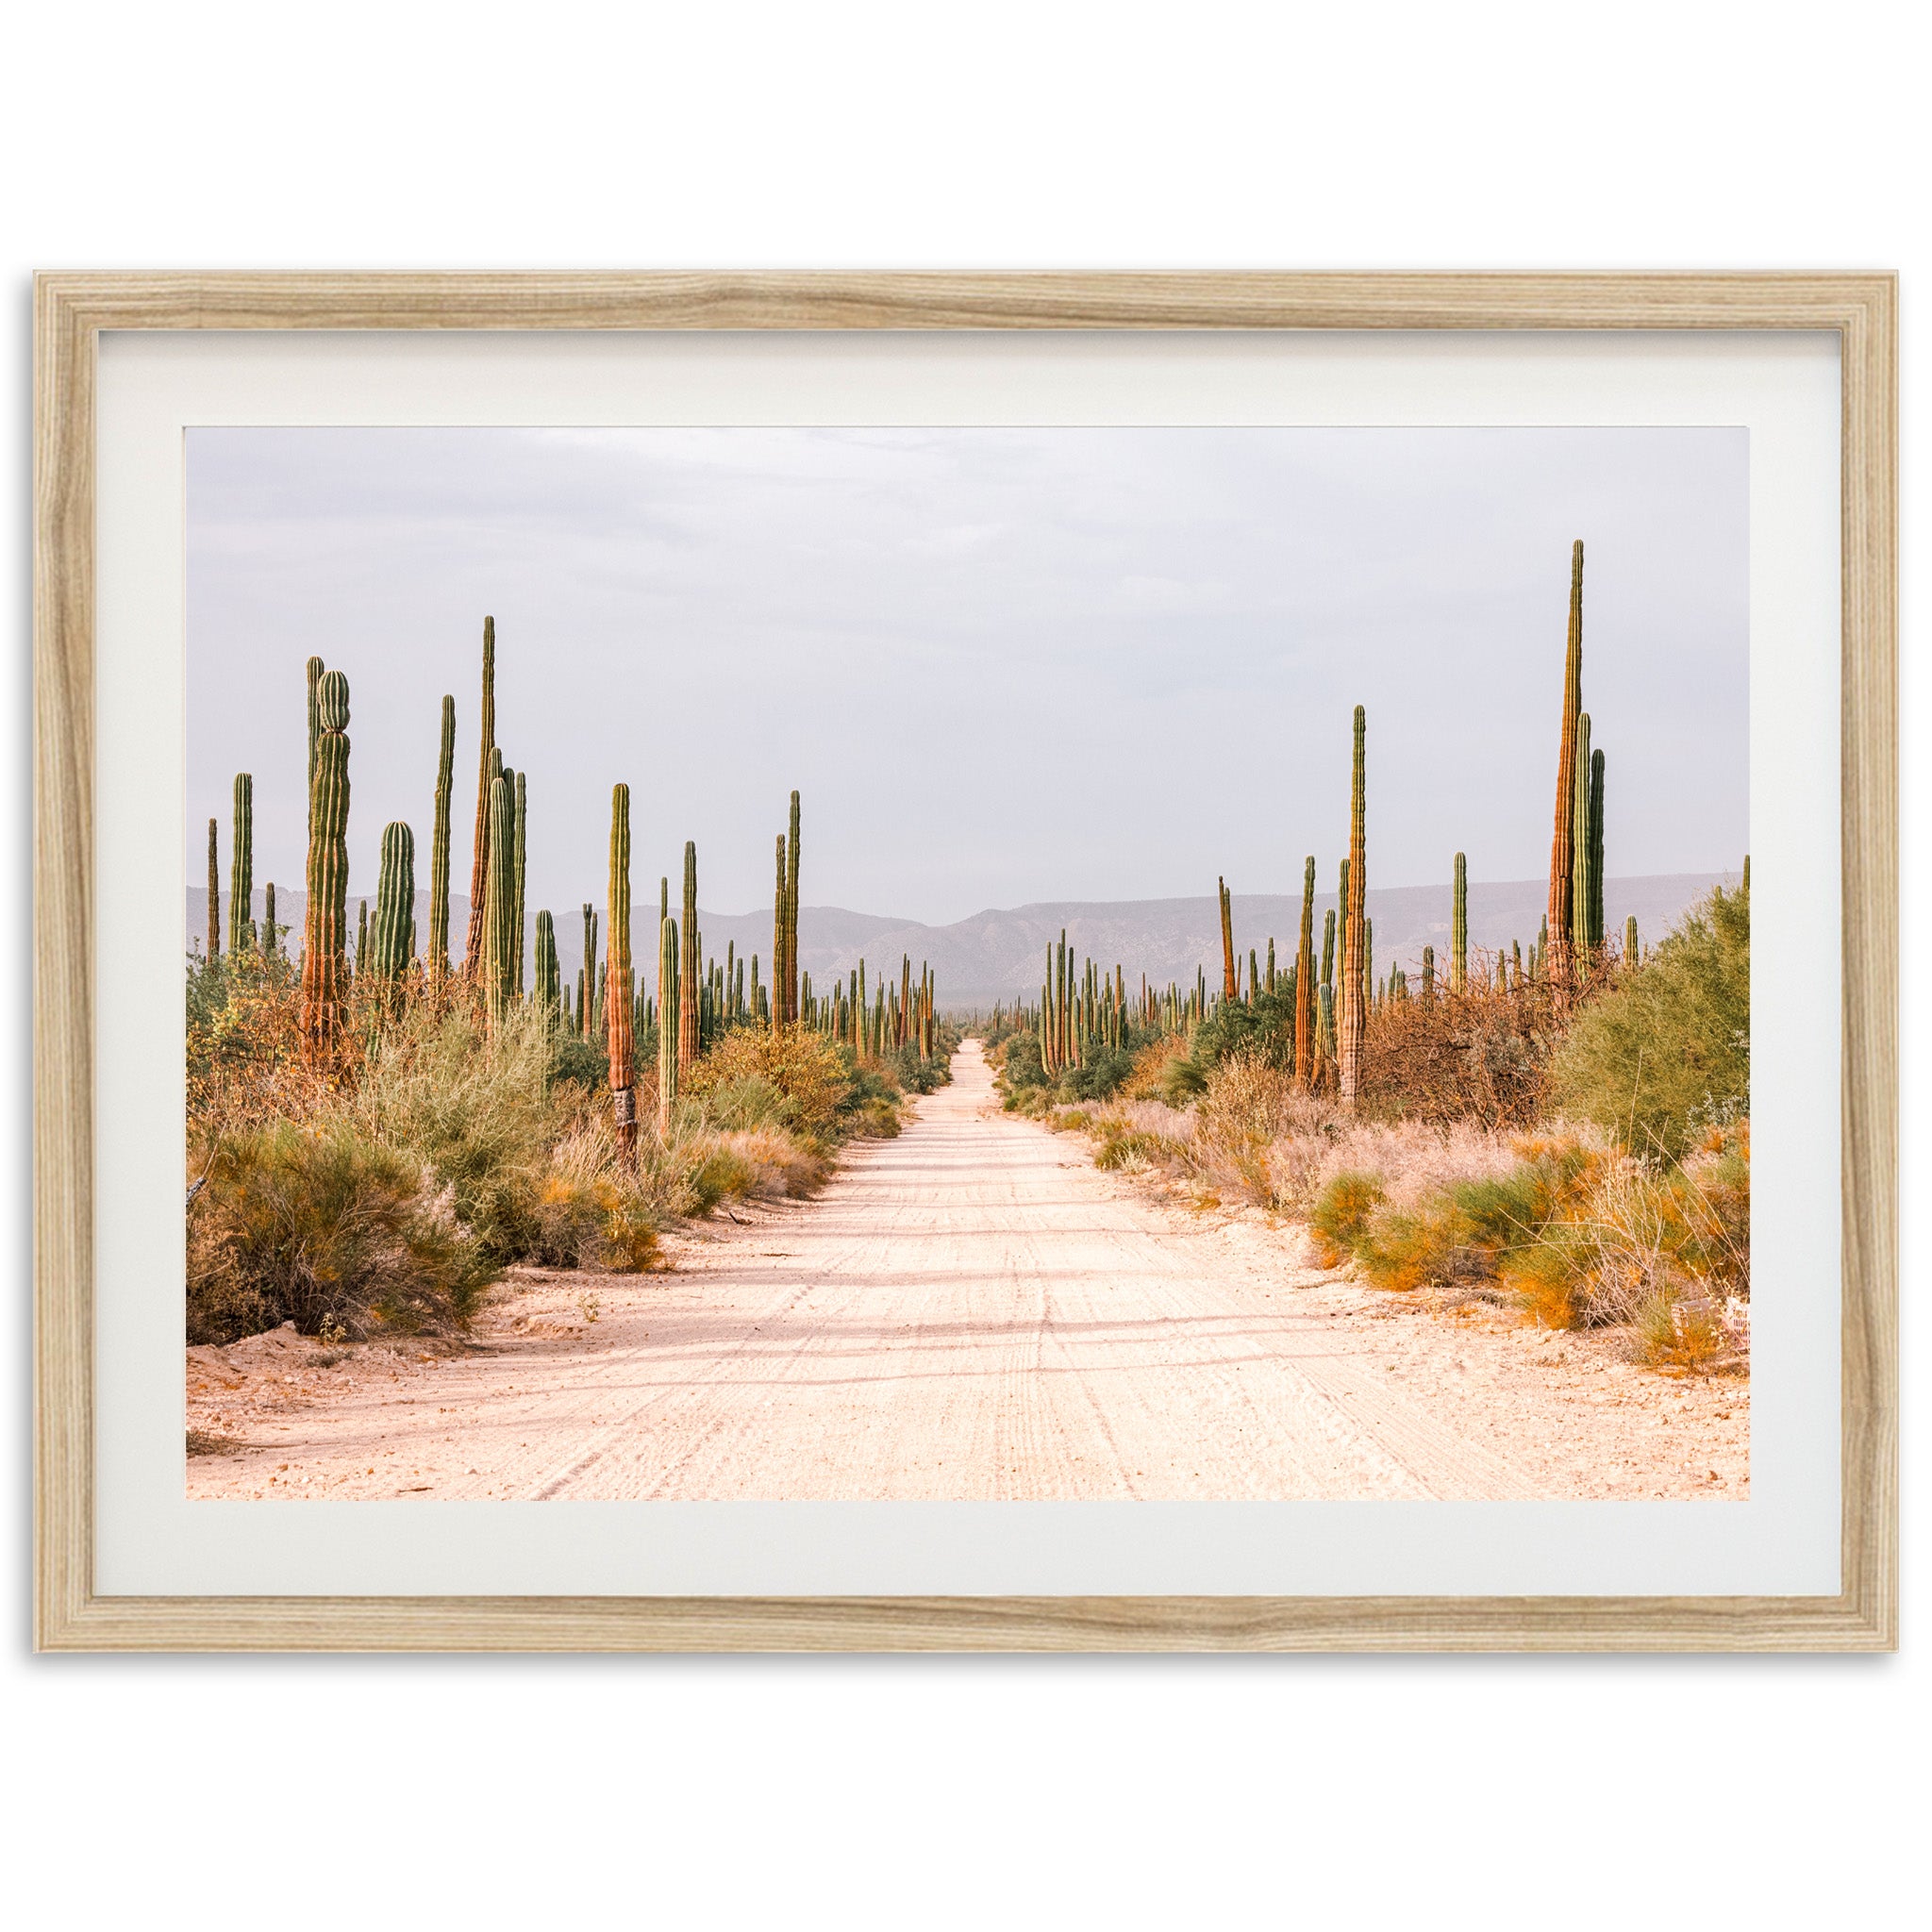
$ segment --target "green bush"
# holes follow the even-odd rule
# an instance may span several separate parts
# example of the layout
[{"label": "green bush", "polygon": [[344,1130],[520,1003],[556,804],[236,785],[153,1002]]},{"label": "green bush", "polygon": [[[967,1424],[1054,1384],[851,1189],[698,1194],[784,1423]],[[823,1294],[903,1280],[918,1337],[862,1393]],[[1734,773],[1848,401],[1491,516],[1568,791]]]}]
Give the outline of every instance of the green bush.
[{"label": "green bush", "polygon": [[190,1207],[188,1216],[188,1341],[221,1343],[291,1321],[302,1333],[316,1333],[325,1318],[356,1337],[465,1325],[498,1269],[477,1241],[451,1216],[447,1196],[435,1195],[422,1161],[338,1122],[311,1130],[285,1122],[225,1135],[208,1165],[208,1184]]},{"label": "green bush", "polygon": [[1721,886],[1665,940],[1636,973],[1582,1008],[1551,1066],[1550,1100],[1557,1111],[1600,1124],[1641,1158],[1660,1164],[1677,1160],[1707,1131],[1749,1114],[1750,1034],[1749,888],[1727,891]]},{"label": "green bush", "polygon": [[1352,1255],[1372,1212],[1384,1198],[1385,1188],[1380,1176],[1362,1171],[1345,1171],[1333,1176],[1319,1194],[1309,1214],[1310,1224],[1324,1247],[1325,1266],[1337,1266]]}]

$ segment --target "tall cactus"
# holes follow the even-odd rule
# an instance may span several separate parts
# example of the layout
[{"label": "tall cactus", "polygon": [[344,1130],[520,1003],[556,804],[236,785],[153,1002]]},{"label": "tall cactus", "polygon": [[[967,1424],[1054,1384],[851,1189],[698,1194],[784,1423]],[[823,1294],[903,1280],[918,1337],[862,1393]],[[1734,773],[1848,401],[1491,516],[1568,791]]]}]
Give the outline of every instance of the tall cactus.
[{"label": "tall cactus", "polygon": [[229,927],[228,944],[231,955],[252,949],[252,775],[243,772],[235,775],[233,800],[233,832],[231,845]]},{"label": "tall cactus", "polygon": [[[1461,852],[1455,854],[1450,970],[1450,990],[1460,994],[1466,989],[1468,971],[1468,890],[1466,856]],[[1425,974],[1425,990],[1430,982]]]},{"label": "tall cactus", "polygon": [[609,1074],[620,1166],[632,1171],[636,1166],[635,1060],[632,1010],[629,786],[620,783],[613,787],[609,856],[608,959],[606,976],[611,994],[606,999]]},{"label": "tall cactus", "polygon": [[276,925],[275,887],[271,879],[264,886],[264,919],[260,935],[260,950],[265,960],[275,956],[277,941]]},{"label": "tall cactus", "polygon": [[310,814],[306,823],[306,836],[313,838],[312,801],[317,767],[317,756],[322,728],[320,714],[319,686],[325,672],[325,661],[318,656],[310,656],[305,666],[308,710],[308,791],[311,804]]},{"label": "tall cactus", "polygon": [[1547,913],[1548,940],[1545,971],[1558,1000],[1566,998],[1573,986],[1574,932],[1572,917],[1577,806],[1577,746],[1581,702],[1583,542],[1579,538],[1573,546],[1569,621]]},{"label": "tall cactus", "polygon": [[1224,969],[1223,998],[1228,1003],[1233,1003],[1237,997],[1237,980],[1231,924],[1231,896],[1223,877],[1218,879],[1217,899],[1222,942]]},{"label": "tall cactus", "polygon": [[553,915],[546,909],[540,909],[536,915],[534,975],[536,999],[550,1023],[554,1024],[560,1018],[562,1009],[560,967],[557,949]]},{"label": "tall cactus", "polygon": [[415,889],[413,831],[406,822],[392,822],[386,826],[382,837],[376,913],[371,967],[378,981],[392,991],[404,974],[409,960]]},{"label": "tall cactus", "polygon": [[315,688],[318,730],[314,757],[315,778],[310,796],[303,975],[302,1031],[304,1060],[314,1070],[331,1064],[340,1043],[347,982],[344,950],[346,937],[347,827],[349,812],[350,692],[347,677],[339,671],[323,674]]},{"label": "tall cactus", "polygon": [[589,1040],[592,1031],[596,945],[593,907],[586,902],[581,908],[583,931],[582,947],[582,965],[578,980],[576,1023],[579,1035]]},{"label": "tall cactus", "polygon": [[785,1019],[785,991],[788,982],[785,959],[788,932],[787,838],[783,833],[775,838],[775,871],[774,910],[774,945],[772,974],[772,1029],[774,1033],[782,1030]]},{"label": "tall cactus", "polygon": [[1346,1108],[1355,1106],[1360,1083],[1362,1052],[1365,1036],[1364,977],[1367,961],[1365,925],[1365,708],[1358,704],[1354,710],[1350,851],[1346,906],[1343,910],[1342,949],[1337,1049],[1340,1100]]},{"label": "tall cactus", "polygon": [[493,616],[484,618],[481,684],[477,798],[474,832],[469,917],[463,971],[474,982],[481,973],[489,872],[491,822],[492,753],[495,749],[494,666],[495,647]]},{"label": "tall cactus", "polygon": [[454,696],[446,694],[441,698],[438,774],[435,788],[430,891],[430,936],[426,965],[431,987],[441,987],[448,973],[450,910],[450,857],[456,711]]},{"label": "tall cactus", "polygon": [[1312,1083],[1316,1046],[1316,1002],[1313,942],[1313,909],[1316,877],[1316,860],[1311,854],[1305,860],[1304,888],[1295,970],[1295,1077],[1305,1089]]},{"label": "tall cactus", "polygon": [[218,850],[218,821],[210,817],[208,828],[207,947],[206,958],[210,964],[219,957],[221,946],[220,883]]},{"label": "tall cactus", "polygon": [[513,936],[514,889],[514,794],[512,782],[500,775],[491,780],[487,841],[489,862],[484,884],[485,914],[479,957],[479,978],[492,1024],[507,1014],[514,995]]},{"label": "tall cactus", "polygon": [[1337,924],[1337,913],[1335,908],[1324,910],[1320,985],[1333,988]]},{"label": "tall cactus", "polygon": [[1580,977],[1587,973],[1590,955],[1590,805],[1591,762],[1590,713],[1582,712],[1577,720],[1573,809],[1572,868],[1569,933],[1574,976]]},{"label": "tall cactus", "polygon": [[513,932],[514,969],[514,991],[520,999],[525,990],[525,959],[526,774],[521,769],[515,774],[514,791]]},{"label": "tall cactus", "polygon": [[1624,963],[1627,969],[1634,970],[1641,960],[1638,921],[1634,913],[1626,917],[1624,940]]},{"label": "tall cactus", "polygon": [[800,1017],[799,917],[801,812],[799,792],[795,790],[791,792],[787,857],[787,938],[786,956],[787,976],[787,1024],[796,1024]]},{"label": "tall cactus", "polygon": [[660,1138],[669,1136],[678,1088],[679,1058],[678,1041],[681,1008],[679,933],[676,921],[667,916],[660,920],[658,1006],[658,1127]]},{"label": "tall cactus", "polygon": [[1423,953],[1423,1000],[1425,1006],[1433,1004],[1435,989],[1435,954],[1433,945],[1424,945]]},{"label": "tall cactus", "polygon": [[687,841],[684,856],[678,1021],[678,1066],[681,1074],[690,1071],[699,1058],[701,974],[700,941],[697,922],[697,860],[694,841]]},{"label": "tall cactus", "polygon": [[1589,810],[1589,854],[1587,904],[1589,912],[1590,942],[1593,952],[1601,952],[1607,938],[1604,907],[1604,799],[1606,759],[1603,750],[1592,751],[1590,779]]},{"label": "tall cactus", "polygon": [[367,899],[358,900],[358,920],[351,978],[352,984],[365,977],[370,970],[368,907]]}]

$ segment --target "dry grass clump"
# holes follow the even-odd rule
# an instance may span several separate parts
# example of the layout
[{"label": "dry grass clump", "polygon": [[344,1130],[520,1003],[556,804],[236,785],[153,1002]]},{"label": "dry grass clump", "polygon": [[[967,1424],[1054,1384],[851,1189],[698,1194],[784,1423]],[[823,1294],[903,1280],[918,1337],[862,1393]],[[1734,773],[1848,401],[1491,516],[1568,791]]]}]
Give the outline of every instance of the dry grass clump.
[{"label": "dry grass clump", "polygon": [[1157,1040],[1136,1052],[1131,1072],[1120,1090],[1120,1098],[1128,1101],[1161,1100],[1168,1091],[1170,1068],[1174,1062],[1186,1058],[1189,1045],[1184,1036],[1167,1035]]}]

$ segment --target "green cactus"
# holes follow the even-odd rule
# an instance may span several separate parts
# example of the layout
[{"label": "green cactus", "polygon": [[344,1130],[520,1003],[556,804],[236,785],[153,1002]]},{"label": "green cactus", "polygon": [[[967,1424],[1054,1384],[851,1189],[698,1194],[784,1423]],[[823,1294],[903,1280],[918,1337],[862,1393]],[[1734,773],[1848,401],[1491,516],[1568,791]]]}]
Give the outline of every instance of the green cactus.
[{"label": "green cactus", "polygon": [[1435,990],[1435,954],[1433,945],[1425,944],[1423,951],[1422,996],[1424,1005],[1433,1004]]},{"label": "green cactus", "polygon": [[660,921],[658,994],[658,1130],[661,1139],[669,1137],[678,1088],[679,1062],[678,1042],[679,1018],[681,1011],[680,950],[677,922],[667,916]]},{"label": "green cactus", "polygon": [[681,932],[682,947],[678,967],[679,994],[677,1052],[680,1076],[691,1070],[700,1054],[701,943],[697,921],[697,862],[695,843],[688,841],[685,845]]},{"label": "green cactus", "polygon": [[[317,756],[322,728],[320,714],[319,687],[325,671],[324,660],[318,656],[311,656],[307,661],[305,669],[308,708],[308,759],[307,782],[308,796],[312,803],[317,766]],[[313,838],[312,810],[306,826],[306,836]]]},{"label": "green cactus", "polygon": [[358,921],[354,956],[350,975],[352,985],[366,977],[370,964],[368,946],[368,905],[365,899],[358,901]]},{"label": "green cactus", "polygon": [[1295,994],[1295,1077],[1305,1089],[1311,1084],[1314,1073],[1317,1038],[1317,1023],[1313,946],[1313,908],[1317,867],[1313,855],[1305,860],[1304,889],[1294,975]]},{"label": "green cactus", "polygon": [[1346,1108],[1355,1106],[1359,1085],[1366,1020],[1365,1010],[1367,947],[1365,925],[1365,708],[1358,705],[1354,709],[1350,851],[1342,929],[1342,971],[1341,975],[1337,1053],[1340,1100]]},{"label": "green cactus", "polygon": [[273,881],[267,881],[264,888],[264,919],[260,931],[260,950],[265,960],[275,956],[277,941],[275,900],[275,889]]},{"label": "green cactus", "polygon": [[[1466,989],[1468,971],[1468,890],[1466,856],[1458,851],[1455,856],[1452,915],[1450,986],[1452,991],[1459,993]],[[1425,975],[1425,991],[1428,983]]]},{"label": "green cactus", "polygon": [[513,932],[514,894],[514,784],[499,774],[491,782],[489,797],[488,866],[485,881],[485,916],[480,960],[480,982],[491,1021],[500,1020],[508,1009],[514,995]]},{"label": "green cactus", "polygon": [[1324,915],[1324,930],[1320,985],[1332,988],[1334,981],[1335,948],[1337,926],[1336,908],[1327,908]]},{"label": "green cactus", "polygon": [[1590,941],[1593,953],[1601,953],[1607,939],[1604,909],[1604,804],[1606,759],[1603,750],[1592,751],[1589,792],[1589,856],[1587,902],[1589,914]]},{"label": "green cactus", "polygon": [[347,830],[350,802],[348,725],[350,710],[348,679],[340,672],[324,673],[315,685],[316,718],[315,775],[310,798],[303,975],[302,1031],[304,1061],[317,1071],[331,1064],[339,1047],[348,982],[344,951],[346,933]]},{"label": "green cactus", "polygon": [[636,1167],[635,1059],[632,1008],[631,920],[629,791],[625,783],[613,786],[608,883],[608,952],[606,977],[612,991],[607,1002],[608,1072],[620,1164],[628,1170]]},{"label": "green cactus", "polygon": [[525,964],[526,774],[520,770],[515,774],[514,795],[513,929],[514,991],[520,999],[525,991]]},{"label": "green cactus", "polygon": [[536,999],[553,1024],[561,1017],[562,1008],[560,967],[556,943],[553,915],[546,909],[540,909],[536,915],[534,976]]},{"label": "green cactus", "polygon": [[386,826],[382,837],[377,902],[371,967],[377,979],[391,989],[400,981],[409,963],[415,887],[413,829],[405,822],[393,822]]},{"label": "green cactus", "polygon": [[1583,712],[1577,722],[1575,753],[1576,766],[1573,798],[1572,884],[1569,926],[1573,975],[1585,973],[1590,956],[1589,908],[1590,905],[1590,808],[1591,766],[1590,713]]},{"label": "green cactus", "polygon": [[491,820],[491,787],[500,765],[500,752],[492,768],[495,742],[494,670],[495,645],[493,617],[486,616],[484,623],[479,724],[479,756],[477,798],[474,829],[469,916],[464,962],[464,974],[474,981],[481,974],[487,905]]},{"label": "green cactus", "polygon": [[207,958],[209,964],[219,958],[221,946],[220,883],[218,850],[218,821],[210,817],[208,829],[207,939]]},{"label": "green cactus", "polygon": [[254,936],[252,915],[252,774],[237,774],[234,780],[228,946],[232,955],[253,948]]},{"label": "green cactus", "polygon": [[1237,972],[1232,936],[1231,895],[1223,877],[1218,882],[1218,909],[1221,932],[1224,969],[1223,1000],[1231,1004],[1238,997]]},{"label": "green cactus", "polygon": [[1641,959],[1638,921],[1635,914],[1626,917],[1624,944],[1624,963],[1629,970],[1635,970]]},{"label": "green cactus", "polygon": [[784,990],[787,984],[785,961],[788,918],[787,894],[787,839],[783,833],[775,838],[775,871],[774,910],[774,946],[772,969],[772,1027],[774,1032],[782,1029],[784,1022]]},{"label": "green cactus", "polygon": [[789,833],[786,859],[787,941],[786,946],[787,991],[787,1024],[796,1024],[801,1015],[800,995],[799,916],[801,816],[800,794],[795,789],[790,796]]},{"label": "green cactus", "polygon": [[443,695],[441,709],[439,760],[434,801],[430,890],[430,934],[426,965],[431,985],[440,987],[448,972],[450,908],[450,857],[456,711],[454,696]]}]

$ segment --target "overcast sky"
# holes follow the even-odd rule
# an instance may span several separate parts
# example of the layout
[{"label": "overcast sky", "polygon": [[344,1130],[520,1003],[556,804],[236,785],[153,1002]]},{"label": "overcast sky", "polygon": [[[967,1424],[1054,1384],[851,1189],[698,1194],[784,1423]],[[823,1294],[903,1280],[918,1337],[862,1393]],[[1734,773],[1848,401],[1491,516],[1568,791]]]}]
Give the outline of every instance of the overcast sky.
[{"label": "overcast sky", "polygon": [[1302,854],[1316,853],[1325,885],[1346,842],[1351,707],[1369,711],[1369,877],[1378,887],[1447,881],[1458,847],[1477,880],[1534,877],[1547,867],[1572,539],[1586,541],[1584,701],[1607,760],[1607,870],[1620,875],[1736,869],[1747,834],[1747,436],[1741,429],[210,429],[188,434],[188,880],[202,879],[207,818],[220,818],[225,880],[232,774],[253,772],[257,881],[302,882],[308,656],[347,673],[352,691],[351,890],[374,897],[382,824],[409,821],[426,886],[441,694],[458,704],[453,882],[467,885],[483,614],[496,618],[498,741],[528,781],[531,908],[603,902],[611,782],[632,787],[635,894],[644,903],[695,838],[704,907],[737,913],[770,900],[774,844],[793,786],[804,793],[804,900],[939,923],[1028,900],[1134,898],[1298,891]]}]

